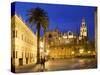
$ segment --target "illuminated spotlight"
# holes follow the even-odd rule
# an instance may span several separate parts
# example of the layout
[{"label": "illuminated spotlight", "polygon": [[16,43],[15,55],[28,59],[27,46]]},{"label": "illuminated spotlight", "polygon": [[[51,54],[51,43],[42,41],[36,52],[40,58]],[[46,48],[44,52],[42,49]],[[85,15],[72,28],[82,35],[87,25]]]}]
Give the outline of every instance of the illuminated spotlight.
[{"label": "illuminated spotlight", "polygon": [[91,53],[91,51],[88,51],[88,53]]},{"label": "illuminated spotlight", "polygon": [[72,50],[72,54],[75,54],[74,50],[73,52]]},{"label": "illuminated spotlight", "polygon": [[80,49],[79,52],[82,54],[84,51],[84,49]]}]

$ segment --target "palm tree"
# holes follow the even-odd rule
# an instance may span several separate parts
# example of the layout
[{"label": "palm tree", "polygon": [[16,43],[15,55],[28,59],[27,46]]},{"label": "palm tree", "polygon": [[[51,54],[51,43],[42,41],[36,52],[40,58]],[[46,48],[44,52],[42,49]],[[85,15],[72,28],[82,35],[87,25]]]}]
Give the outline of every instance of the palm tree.
[{"label": "palm tree", "polygon": [[36,25],[37,33],[37,63],[40,63],[40,31],[41,27],[46,28],[48,24],[47,21],[48,23],[48,17],[46,12],[42,9],[38,7],[37,8],[33,8],[29,10],[27,16],[28,14],[28,19],[27,20],[32,26]]},{"label": "palm tree", "polygon": [[46,52],[45,47],[46,43],[45,45],[46,40],[45,42],[45,36],[46,34],[45,33],[49,23],[49,20],[47,16],[46,18],[45,16],[44,21],[42,25],[44,26],[42,26],[44,29],[44,35],[43,39],[44,43],[44,52]]}]

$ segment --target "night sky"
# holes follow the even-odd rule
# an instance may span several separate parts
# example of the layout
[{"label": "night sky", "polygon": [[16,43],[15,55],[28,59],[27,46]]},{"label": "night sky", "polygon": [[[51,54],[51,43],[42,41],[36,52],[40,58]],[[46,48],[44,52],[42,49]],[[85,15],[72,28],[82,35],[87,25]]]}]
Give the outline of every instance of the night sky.
[{"label": "night sky", "polygon": [[[73,31],[71,32],[78,33],[79,35],[80,31],[80,28],[82,20],[82,17],[84,17],[86,22],[86,24],[88,31],[88,38],[89,40],[93,40],[94,38],[94,12],[96,9],[96,7],[80,6],[65,5],[51,4],[31,3],[20,2],[16,2],[15,5],[15,11],[17,15],[22,16],[20,17],[24,20],[23,21],[27,23],[27,24],[33,31],[34,33],[36,30],[35,26],[34,28],[30,27],[30,26],[26,21],[28,17],[27,14],[27,10],[31,9],[29,8],[34,8],[39,7],[43,9],[48,13],[49,21],[49,25],[48,29],[51,30],[55,30],[57,27],[59,31],[62,32]],[[41,37],[43,34],[43,29],[41,29]],[[12,13],[14,12],[12,9]]]}]

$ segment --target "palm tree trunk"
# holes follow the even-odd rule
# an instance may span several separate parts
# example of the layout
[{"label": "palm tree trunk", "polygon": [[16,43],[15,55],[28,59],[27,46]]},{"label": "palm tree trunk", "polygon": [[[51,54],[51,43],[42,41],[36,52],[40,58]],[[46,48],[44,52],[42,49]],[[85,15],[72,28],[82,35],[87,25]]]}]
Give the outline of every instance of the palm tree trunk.
[{"label": "palm tree trunk", "polygon": [[45,45],[46,45],[45,42],[46,42],[45,39],[45,35],[46,29],[44,29],[44,41],[43,39],[44,43],[44,52],[46,52]]},{"label": "palm tree trunk", "polygon": [[37,27],[37,62],[39,65],[40,61],[40,24],[38,24]]}]

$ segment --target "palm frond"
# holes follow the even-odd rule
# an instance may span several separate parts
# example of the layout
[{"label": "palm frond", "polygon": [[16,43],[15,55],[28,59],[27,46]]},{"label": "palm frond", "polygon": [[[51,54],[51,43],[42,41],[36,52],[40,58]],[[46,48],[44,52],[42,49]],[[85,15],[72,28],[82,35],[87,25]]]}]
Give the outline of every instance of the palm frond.
[{"label": "palm frond", "polygon": [[40,27],[46,28],[46,27],[48,24],[49,23],[48,20],[47,12],[46,12],[42,9],[38,7],[36,8],[32,8],[27,11],[28,12],[27,15],[28,17],[27,22],[28,22],[33,25],[36,24],[36,25],[40,24],[42,26]]}]

